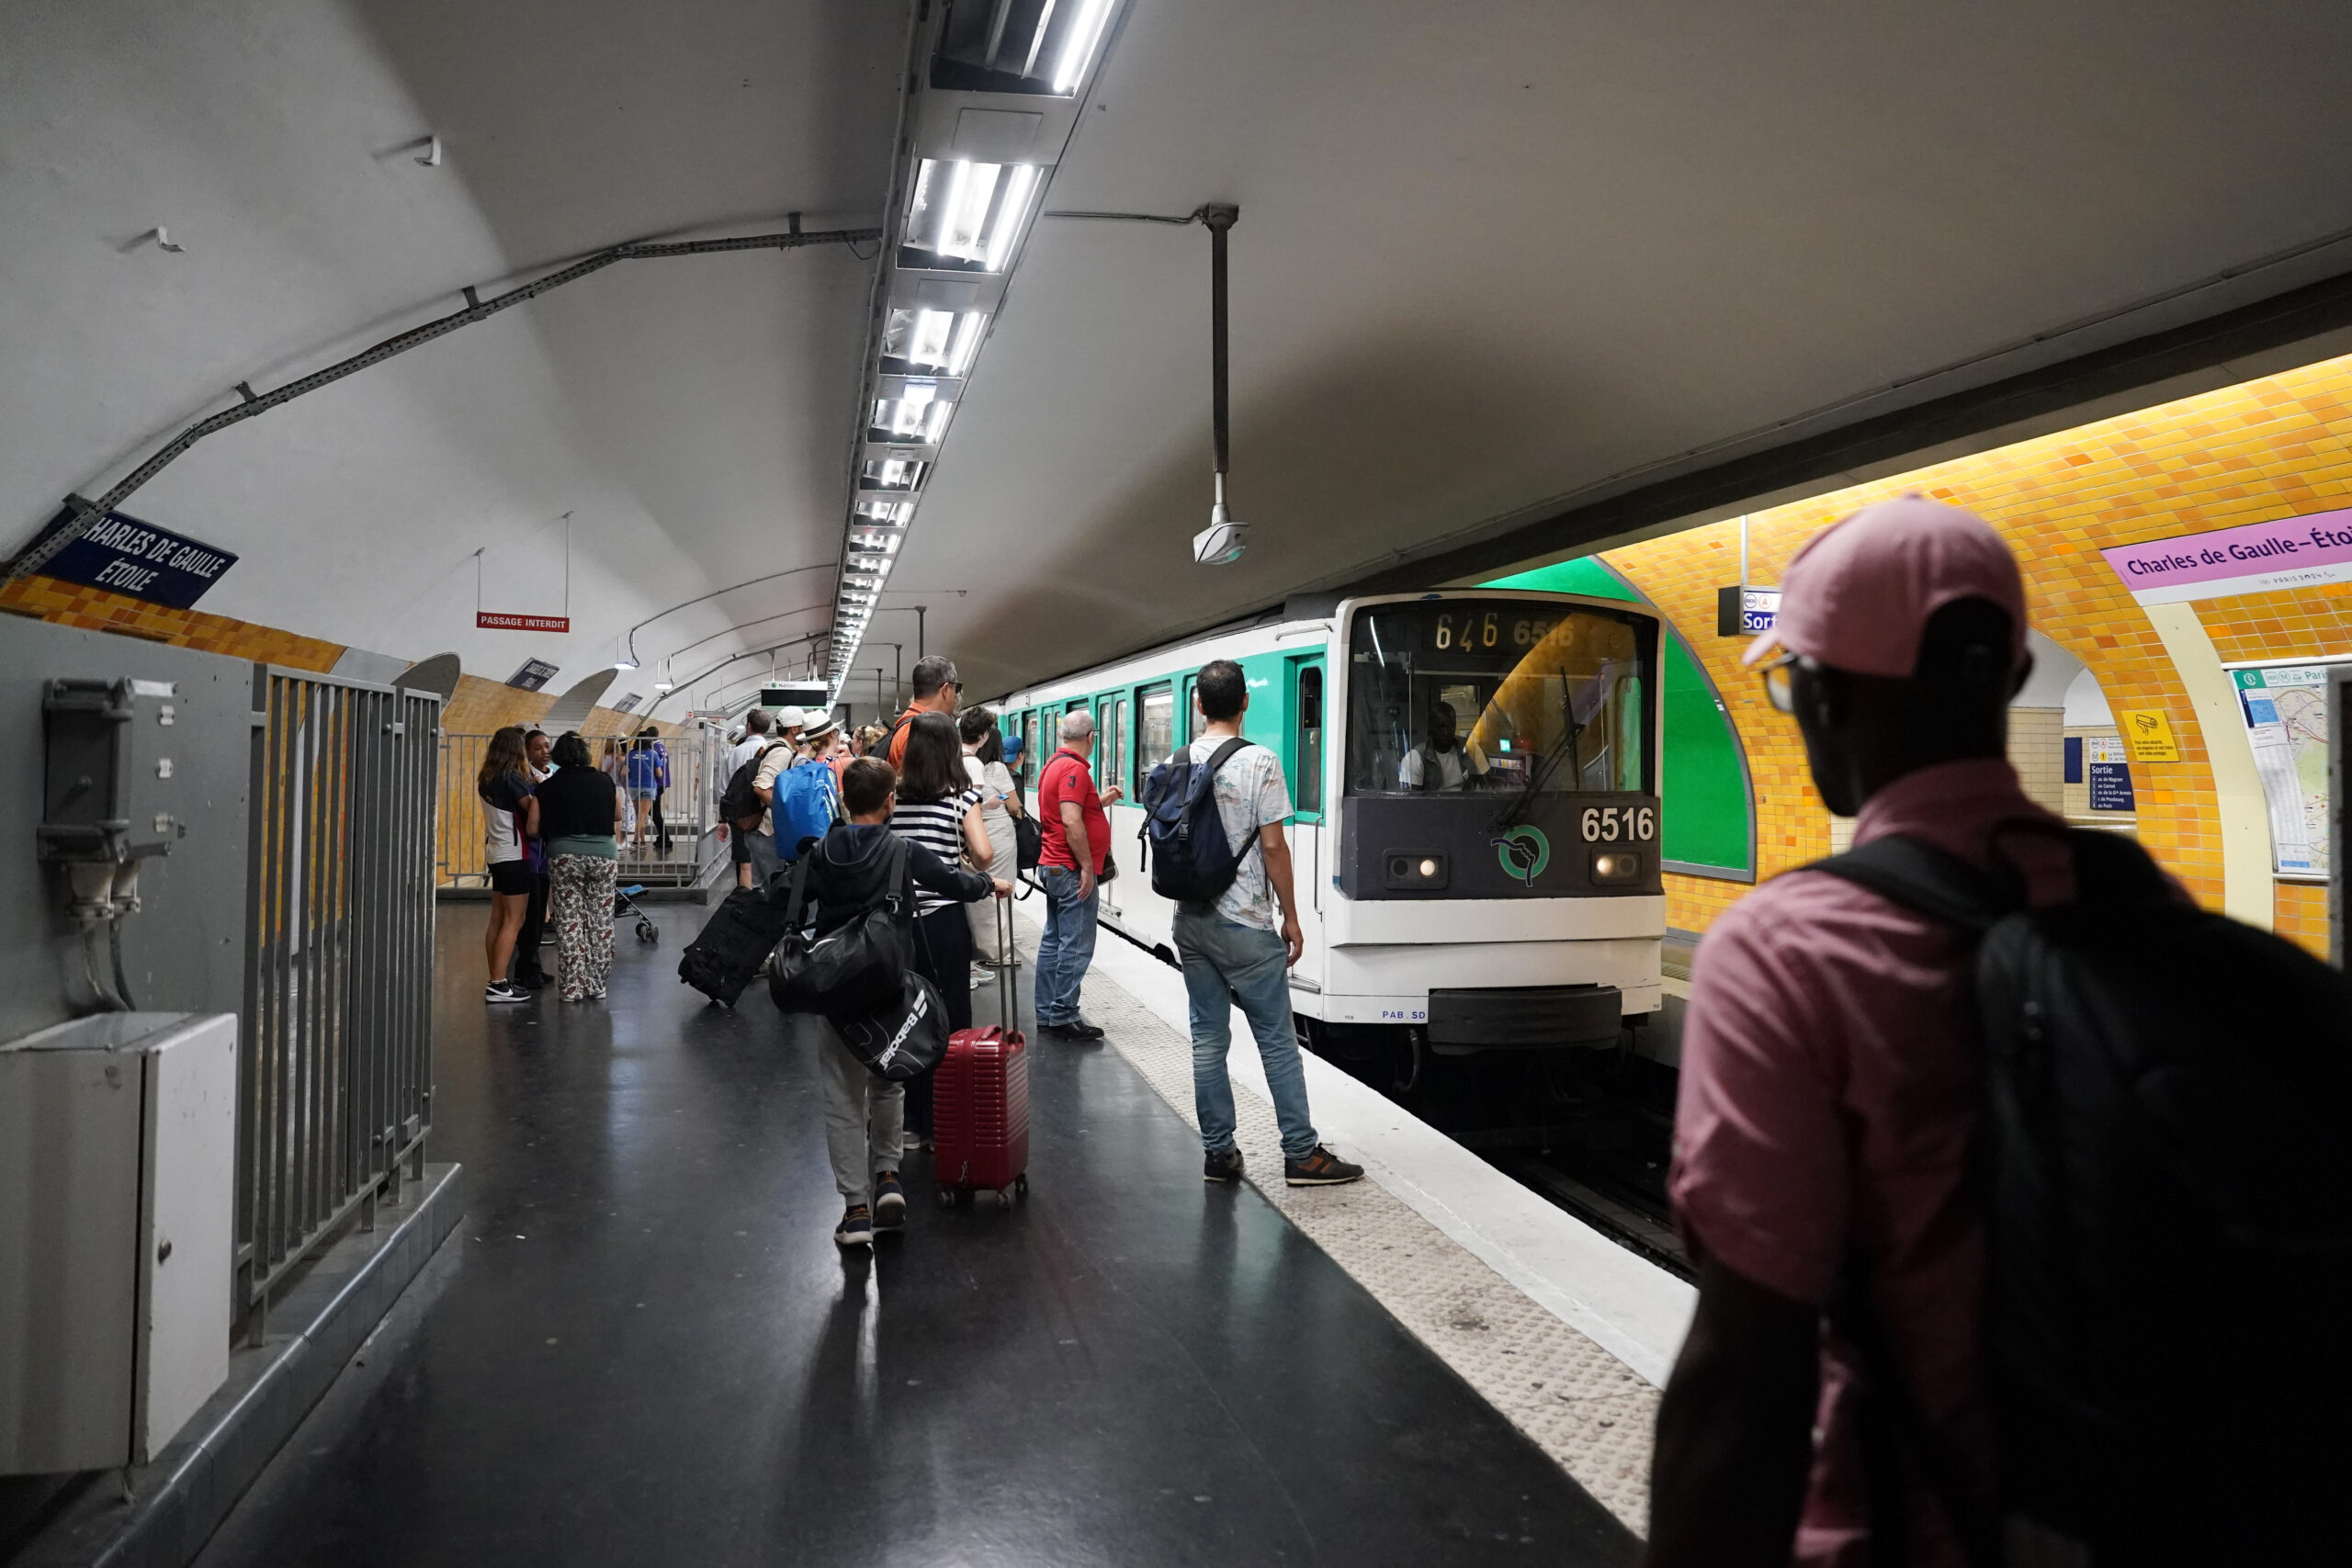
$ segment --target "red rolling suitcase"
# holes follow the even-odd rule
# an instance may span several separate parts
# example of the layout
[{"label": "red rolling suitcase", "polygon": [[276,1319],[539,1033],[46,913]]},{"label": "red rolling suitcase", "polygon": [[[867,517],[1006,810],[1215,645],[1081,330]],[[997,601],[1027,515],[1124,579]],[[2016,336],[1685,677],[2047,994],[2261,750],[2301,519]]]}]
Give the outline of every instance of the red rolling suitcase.
[{"label": "red rolling suitcase", "polygon": [[[998,971],[1004,1025],[956,1031],[934,1074],[934,1173],[939,1201],[943,1208],[978,1190],[995,1190],[1006,1201],[1027,1193],[1025,1172],[1029,1151],[1028,1066],[1025,1039],[1019,1031],[1014,970],[1008,964]],[[1009,900],[995,900],[1002,953],[1012,952]]]}]

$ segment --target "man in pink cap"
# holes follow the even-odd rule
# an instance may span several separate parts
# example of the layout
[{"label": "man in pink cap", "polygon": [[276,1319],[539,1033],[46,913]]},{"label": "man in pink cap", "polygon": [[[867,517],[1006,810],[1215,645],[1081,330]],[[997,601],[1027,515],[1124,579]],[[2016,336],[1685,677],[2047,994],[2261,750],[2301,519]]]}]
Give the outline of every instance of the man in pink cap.
[{"label": "man in pink cap", "polygon": [[[1670,1194],[1701,1271],[1698,1308],[1658,1416],[1648,1563],[1959,1564],[1999,1529],[1983,1371],[1984,1228],[1966,1169],[1976,1113],[1972,939],[1839,877],[1803,871],[1777,878],[1725,912],[1699,948],[1686,1017]],[[1893,833],[1920,838],[1979,867],[2007,864],[2037,908],[2071,899],[2074,875],[2064,841],[2014,823],[2063,826],[2026,797],[2006,756],[2006,707],[2030,671],[2020,574],[2006,544],[1973,513],[1909,496],[1863,508],[1810,540],[1786,570],[1777,626],[1749,652],[1774,705],[1797,720],[1815,784],[1831,812],[1856,817],[1856,846]],[[1863,1339],[1877,1378],[1862,1399]]]}]

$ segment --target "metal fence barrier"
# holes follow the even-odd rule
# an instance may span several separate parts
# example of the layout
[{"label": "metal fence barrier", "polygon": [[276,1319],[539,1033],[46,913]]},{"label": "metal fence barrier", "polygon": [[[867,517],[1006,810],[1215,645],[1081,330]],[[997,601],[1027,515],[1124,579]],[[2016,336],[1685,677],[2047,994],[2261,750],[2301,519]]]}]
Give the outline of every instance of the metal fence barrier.
[{"label": "metal fence barrier", "polygon": [[[718,728],[698,722],[664,740],[672,778],[662,802],[670,847],[665,853],[650,829],[640,848],[632,830],[638,806],[627,804],[617,876],[622,884],[691,887],[702,884],[729,850],[717,834],[717,796],[725,786],[725,737]],[[439,808],[435,845],[437,881],[442,887],[486,887],[489,880],[483,858],[484,821],[476,783],[490,735],[454,732],[440,737],[437,779]],[[582,733],[600,766],[619,782],[620,759],[629,736]]]},{"label": "metal fence barrier", "polygon": [[241,1061],[237,1224],[238,1279],[256,1341],[265,1330],[269,1289],[355,1213],[371,1225],[377,1201],[397,1201],[402,1173],[420,1179],[431,1121],[435,783],[440,702],[438,695],[266,666],[254,667],[248,950]]}]

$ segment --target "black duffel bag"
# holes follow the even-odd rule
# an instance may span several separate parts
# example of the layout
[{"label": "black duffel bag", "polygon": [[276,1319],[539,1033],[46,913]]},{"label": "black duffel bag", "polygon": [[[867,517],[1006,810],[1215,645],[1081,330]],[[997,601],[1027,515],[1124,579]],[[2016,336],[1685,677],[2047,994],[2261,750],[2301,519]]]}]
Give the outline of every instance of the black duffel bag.
[{"label": "black duffel bag", "polygon": [[782,944],[776,951],[770,973],[771,998],[781,1012],[820,1014],[838,1025],[905,1009],[903,976],[912,972],[913,958],[907,921],[913,906],[912,873],[905,842],[893,834],[888,849],[893,860],[883,886],[890,890],[821,937],[812,937],[804,925],[805,885],[815,854],[804,855],[792,874]]},{"label": "black duffel bag", "polygon": [[1042,858],[1042,829],[1026,809],[1012,816],[1016,852],[1016,867],[1019,872],[1029,872],[1036,869]]},{"label": "black duffel bag", "polygon": [[934,1067],[944,1055],[950,1034],[943,998],[930,981],[909,968],[900,977],[900,995],[896,1003],[859,1018],[835,1021],[833,1026],[844,1045],[873,1073],[885,1079],[903,1082]]}]

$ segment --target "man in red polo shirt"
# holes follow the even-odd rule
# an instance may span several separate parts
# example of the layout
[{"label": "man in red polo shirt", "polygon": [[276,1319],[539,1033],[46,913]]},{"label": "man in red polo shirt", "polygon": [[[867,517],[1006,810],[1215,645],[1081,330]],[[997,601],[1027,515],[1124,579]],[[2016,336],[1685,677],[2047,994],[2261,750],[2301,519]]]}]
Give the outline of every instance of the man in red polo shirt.
[{"label": "man in red polo shirt", "polygon": [[1082,1017],[1080,1008],[1080,986],[1095,948],[1099,910],[1098,881],[1109,849],[1110,830],[1105,807],[1124,794],[1117,784],[1098,794],[1089,761],[1095,739],[1093,719],[1083,708],[1064,715],[1059,725],[1060,748],[1046,762],[1039,779],[1037,818],[1042,830],[1038,876],[1046,896],[1047,911],[1035,971],[1035,1001],[1040,1033],[1075,1040],[1100,1040],[1104,1031]]},{"label": "man in red polo shirt", "polygon": [[[1984,1224],[1967,1171],[1977,1112],[1972,939],[1838,876],[1801,871],[1777,878],[1725,912],[1698,949],[1684,1034],[1670,1193],[1701,1272],[1698,1309],[1658,1414],[1648,1564],[1959,1564],[2000,1529],[1984,1373]],[[2038,908],[2072,900],[2074,872],[2064,841],[2014,823],[2059,824],[2025,796],[2006,755],[2006,705],[2029,672],[2022,582],[2007,544],[1974,514],[1911,496],[1864,508],[1808,542],[1786,570],[1777,626],[1750,652],[1775,705],[1796,718],[1820,794],[1831,812],[1857,817],[1855,843],[1910,834],[1982,868],[2005,861]],[[1884,1347],[1866,1430],[1859,1330]]]}]

